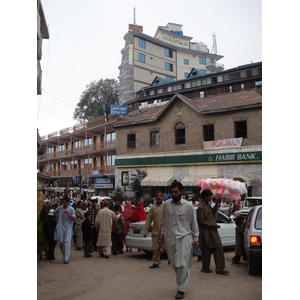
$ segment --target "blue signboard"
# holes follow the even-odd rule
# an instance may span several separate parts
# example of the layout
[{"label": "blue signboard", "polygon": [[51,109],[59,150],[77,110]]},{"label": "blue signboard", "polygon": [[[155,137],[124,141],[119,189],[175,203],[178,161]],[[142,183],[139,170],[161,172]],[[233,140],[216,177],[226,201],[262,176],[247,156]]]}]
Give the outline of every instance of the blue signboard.
[{"label": "blue signboard", "polygon": [[128,113],[128,106],[126,105],[111,104],[110,107],[110,114],[113,115],[127,115]]}]

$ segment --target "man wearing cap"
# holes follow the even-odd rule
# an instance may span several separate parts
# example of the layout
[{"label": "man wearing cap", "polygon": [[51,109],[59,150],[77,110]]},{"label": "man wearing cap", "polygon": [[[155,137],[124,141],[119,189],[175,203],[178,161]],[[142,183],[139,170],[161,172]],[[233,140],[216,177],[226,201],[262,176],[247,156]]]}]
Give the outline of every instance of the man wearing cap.
[{"label": "man wearing cap", "polygon": [[214,215],[217,211],[218,205],[215,205],[213,209],[212,209],[210,204],[213,193],[209,189],[205,189],[201,191],[201,197],[202,199],[198,207],[197,212],[197,220],[199,228],[200,233],[199,238],[199,246],[202,253],[202,267],[201,272],[208,273],[212,273],[212,270],[210,268],[211,253],[213,253],[216,267],[216,273],[223,275],[228,275],[229,271],[225,269],[225,260],[222,243],[217,229],[220,227],[215,221]]},{"label": "man wearing cap", "polygon": [[58,214],[58,222],[56,228],[55,235],[54,239],[59,241],[60,248],[63,255],[64,260],[64,264],[68,264],[69,262],[70,253],[71,249],[72,234],[73,226],[73,222],[76,222],[75,212],[74,208],[69,205],[69,198],[66,196],[64,196],[61,206],[57,207],[55,213]]}]

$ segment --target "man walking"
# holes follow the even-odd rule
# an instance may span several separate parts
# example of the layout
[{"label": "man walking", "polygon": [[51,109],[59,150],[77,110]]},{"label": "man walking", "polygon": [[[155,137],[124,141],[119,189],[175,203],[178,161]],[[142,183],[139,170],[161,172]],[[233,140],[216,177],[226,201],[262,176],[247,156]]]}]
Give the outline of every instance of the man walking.
[{"label": "man walking", "polygon": [[225,260],[222,243],[217,229],[220,227],[215,221],[214,214],[217,210],[218,205],[215,205],[213,209],[211,207],[211,197],[213,194],[210,190],[206,189],[201,192],[201,196],[202,200],[199,205],[197,211],[197,220],[200,232],[199,241],[200,250],[202,251],[202,267],[201,272],[207,273],[211,273],[212,271],[209,267],[210,265],[211,253],[213,253],[216,267],[216,274],[226,275],[230,272],[225,269]]},{"label": "man walking", "polygon": [[64,196],[61,206],[57,207],[55,213],[58,214],[58,222],[56,228],[54,241],[56,237],[59,242],[60,248],[63,255],[64,260],[64,264],[68,264],[70,255],[71,247],[72,234],[73,226],[73,222],[76,222],[75,212],[74,208],[69,205],[69,198],[66,196]]},{"label": "man walking", "polygon": [[95,227],[98,232],[98,238],[97,242],[98,250],[99,255],[102,257],[108,258],[111,252],[112,241],[111,238],[112,226],[112,222],[115,217],[115,213],[109,209],[109,202],[105,200],[104,204],[104,208],[100,210],[99,211],[96,217],[95,222]]},{"label": "man walking", "polygon": [[177,293],[174,299],[183,299],[188,286],[190,275],[190,271],[192,263],[193,251],[193,244],[195,249],[198,249],[199,244],[198,239],[199,231],[193,206],[181,197],[183,191],[183,187],[181,183],[175,180],[171,185],[171,191],[172,199],[167,200],[164,204],[163,208],[162,229],[162,237],[161,242],[166,245],[168,257],[173,268],[176,274],[177,288]]},{"label": "man walking", "polygon": [[153,257],[152,255],[153,264],[149,267],[152,268],[158,268],[161,262],[160,257],[160,250],[161,246],[164,250],[166,250],[165,246],[161,244],[161,232],[162,222],[163,200],[163,195],[161,191],[158,191],[155,196],[156,202],[150,209],[147,216],[144,231],[144,238],[145,236],[146,238],[153,220],[152,235],[152,247]]}]

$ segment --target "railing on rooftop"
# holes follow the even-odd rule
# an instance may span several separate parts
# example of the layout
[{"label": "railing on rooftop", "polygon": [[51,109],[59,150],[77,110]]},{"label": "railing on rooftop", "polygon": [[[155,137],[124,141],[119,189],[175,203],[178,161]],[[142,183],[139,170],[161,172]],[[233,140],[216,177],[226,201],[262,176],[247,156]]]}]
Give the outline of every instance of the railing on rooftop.
[{"label": "railing on rooftop", "polygon": [[110,115],[103,115],[101,116],[85,122],[81,122],[77,124],[72,127],[68,127],[41,137],[41,141],[49,140],[60,136],[69,134],[74,133],[77,131],[83,130],[97,125],[106,123],[117,119],[119,117],[117,116],[112,115],[108,114]]}]

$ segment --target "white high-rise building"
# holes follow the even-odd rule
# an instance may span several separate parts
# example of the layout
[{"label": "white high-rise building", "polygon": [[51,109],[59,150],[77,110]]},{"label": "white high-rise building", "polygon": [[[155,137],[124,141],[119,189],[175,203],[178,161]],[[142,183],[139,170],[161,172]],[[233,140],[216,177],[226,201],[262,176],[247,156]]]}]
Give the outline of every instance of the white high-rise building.
[{"label": "white high-rise building", "polygon": [[202,42],[193,42],[191,37],[183,35],[182,26],[181,24],[168,23],[167,25],[158,27],[154,37],[144,34],[142,26],[133,24],[129,25],[129,31],[124,35],[125,45],[121,52],[122,56],[121,65],[119,66],[120,94],[119,100],[120,104],[125,104],[133,98],[135,92],[146,86],[149,86],[157,76],[167,81],[174,81],[186,78],[194,67],[204,74],[212,73],[224,70],[224,65],[216,63],[224,56],[209,52],[207,45]]}]

